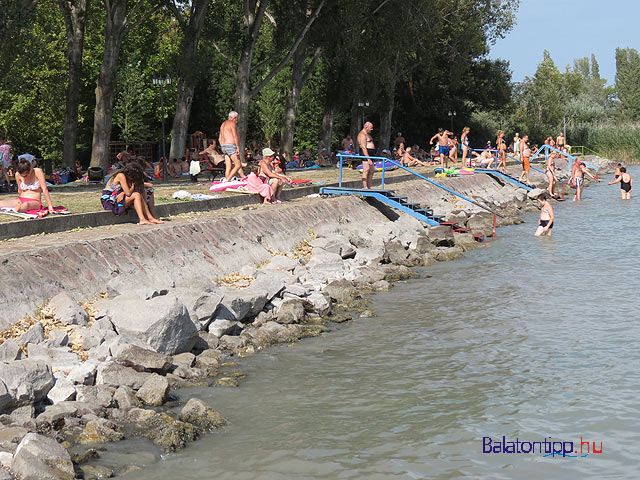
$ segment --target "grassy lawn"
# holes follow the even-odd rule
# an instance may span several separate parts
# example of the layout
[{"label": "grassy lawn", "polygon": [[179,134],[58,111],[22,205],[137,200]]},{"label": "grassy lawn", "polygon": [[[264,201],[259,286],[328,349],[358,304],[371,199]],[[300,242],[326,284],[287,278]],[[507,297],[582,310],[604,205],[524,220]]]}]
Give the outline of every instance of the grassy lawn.
[{"label": "grassy lawn", "polygon": [[[101,186],[97,185],[88,187],[84,184],[70,184],[62,186],[53,187],[50,191],[53,204],[65,206],[73,213],[88,213],[103,210],[100,201]],[[191,183],[187,177],[183,179],[170,181],[166,186],[159,182],[155,183],[155,194],[156,204],[162,204],[189,201],[189,200],[172,199],[172,194],[179,190],[185,190],[192,194],[200,193],[205,194],[213,194],[223,197],[237,195],[243,195],[231,191],[213,193],[209,191],[210,183],[202,181],[196,184]],[[287,172],[289,177],[310,180],[315,184],[327,184],[337,182],[339,177],[339,170],[335,168],[325,168],[316,170]],[[344,168],[343,173],[343,181],[353,181],[362,178],[359,170]],[[0,222],[21,221],[21,219],[8,215],[0,214]],[[405,171],[399,169],[391,172],[386,172],[385,176],[405,175]],[[0,200],[15,198],[16,193],[0,195]],[[420,173],[431,171],[435,167],[423,167],[415,170]],[[374,182],[380,180],[380,172],[375,173]],[[82,187],[82,191],[77,190]]]}]

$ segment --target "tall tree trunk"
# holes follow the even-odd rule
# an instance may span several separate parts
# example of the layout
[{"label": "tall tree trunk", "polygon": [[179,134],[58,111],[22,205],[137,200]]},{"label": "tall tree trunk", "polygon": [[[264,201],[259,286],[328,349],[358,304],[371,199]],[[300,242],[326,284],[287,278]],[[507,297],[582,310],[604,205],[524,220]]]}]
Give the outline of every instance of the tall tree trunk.
[{"label": "tall tree trunk", "polygon": [[315,69],[320,56],[321,50],[317,48],[312,61],[305,73],[304,68],[304,64],[307,57],[306,53],[307,41],[305,38],[300,44],[293,58],[291,86],[286,98],[284,117],[284,124],[281,133],[281,144],[282,148],[290,159],[293,158],[293,144],[295,132],[295,124],[300,96],[302,89]]},{"label": "tall tree trunk", "polygon": [[386,107],[380,114],[380,120],[381,122],[379,132],[380,130],[378,148],[381,149],[389,149],[390,142],[391,136],[391,123],[393,111],[393,104]]},{"label": "tall tree trunk", "polygon": [[179,81],[175,116],[173,122],[171,145],[169,158],[179,158],[185,150],[188,126],[197,77],[195,73],[194,65],[197,61],[198,44],[209,4],[209,0],[193,0],[191,8],[191,12],[188,25],[183,19],[179,12],[175,12],[183,29],[183,37],[179,67],[180,83]]},{"label": "tall tree trunk", "polygon": [[352,102],[351,114],[350,133],[353,140],[354,148],[354,153],[359,153],[360,151],[359,145],[357,139],[358,134],[361,128],[361,108],[357,106],[357,102]]},{"label": "tall tree trunk", "polygon": [[78,115],[80,96],[82,65],[82,60],[86,19],[89,9],[89,0],[59,0],[59,6],[65,20],[67,43],[67,56],[69,63],[68,82],[66,94],[66,103],[64,123],[63,156],[63,166],[73,168],[75,162],[78,125]]},{"label": "tall tree trunk", "polygon": [[325,111],[322,122],[321,129],[321,137],[328,151],[330,156],[332,152],[332,142],[334,122],[335,110],[333,103],[329,101],[325,107]]},{"label": "tall tree trunk", "polygon": [[247,52],[243,52],[240,63],[237,70],[236,81],[235,109],[238,114],[237,128],[240,153],[240,158],[243,159],[244,151],[246,143],[246,137],[248,129],[248,121],[249,107],[252,96],[250,88],[251,64],[252,52],[250,56]]},{"label": "tall tree trunk", "polygon": [[295,124],[300,94],[303,84],[304,64],[306,57],[306,50],[307,40],[305,39],[300,45],[293,57],[293,62],[290,88],[285,100],[284,119],[283,126],[281,132],[281,147],[287,155],[289,159],[293,159],[293,145],[295,129]]},{"label": "tall tree trunk", "polygon": [[383,104],[383,108],[380,115],[381,124],[380,125],[379,143],[378,147],[381,149],[389,149],[392,132],[392,119],[395,102],[395,94],[397,82],[397,74],[399,59],[399,52],[398,52],[395,59],[393,69],[389,69],[385,84],[385,96]]},{"label": "tall tree trunk", "polygon": [[97,80],[96,95],[96,104],[94,118],[94,126],[91,161],[91,167],[101,167],[106,170],[109,164],[109,145],[112,127],[112,112],[115,95],[116,79],[119,52],[124,34],[128,0],[113,0],[106,2],[107,10],[105,32],[105,42],[101,70]]},{"label": "tall tree trunk", "polygon": [[327,0],[319,0],[312,14],[308,16],[306,23],[285,55],[280,61],[255,87],[251,89],[252,63],[253,57],[261,26],[269,0],[254,0],[244,0],[244,42],[238,67],[235,75],[236,81],[235,108],[239,115],[237,125],[238,137],[240,150],[242,155],[245,147],[248,122],[249,105],[253,97],[259,93],[288,63],[299,48],[302,42],[324,6]]}]

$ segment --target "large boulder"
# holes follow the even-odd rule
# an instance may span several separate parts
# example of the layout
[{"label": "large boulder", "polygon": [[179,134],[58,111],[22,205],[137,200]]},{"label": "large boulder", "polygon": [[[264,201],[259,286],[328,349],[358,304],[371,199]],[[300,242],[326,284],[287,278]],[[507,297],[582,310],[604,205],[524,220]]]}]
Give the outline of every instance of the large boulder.
[{"label": "large boulder", "polygon": [[[0,362],[0,414],[4,408],[25,405],[43,400],[54,384],[54,378],[50,368],[45,362],[29,359],[25,359],[8,363]],[[3,383],[6,388],[6,393],[3,394]],[[1,398],[5,398],[4,403]],[[10,400],[6,397],[11,396]]]},{"label": "large boulder", "polygon": [[104,385],[116,387],[125,385],[136,390],[142,386],[150,374],[136,371],[132,368],[121,365],[115,362],[108,362],[98,366],[97,370],[96,381],[96,385]]},{"label": "large boulder", "polygon": [[358,290],[354,287],[352,283],[344,279],[339,280],[334,280],[324,287],[324,292],[339,303],[348,303],[360,297]]},{"label": "large boulder", "polygon": [[191,398],[183,408],[179,415],[179,420],[193,424],[205,430],[210,430],[218,428],[224,425],[226,422],[219,414],[202,401],[196,398]]},{"label": "large boulder", "polygon": [[69,453],[62,446],[52,439],[36,433],[28,433],[22,440],[18,446],[12,462],[12,473],[21,480],[71,480],[75,478],[74,468]]},{"label": "large boulder", "polygon": [[141,387],[137,393],[137,397],[146,405],[153,406],[159,406],[163,404],[169,391],[169,384],[167,378],[156,374],[152,374]]},{"label": "large boulder", "polygon": [[158,372],[166,372],[171,368],[172,360],[170,356],[161,354],[135,345],[127,345],[119,351],[115,357],[115,361],[121,364],[132,368],[137,371]]},{"label": "large boulder", "polygon": [[35,344],[42,342],[45,339],[44,328],[40,321],[32,326],[15,341],[20,345]]},{"label": "large boulder", "polygon": [[480,212],[471,216],[467,221],[466,226],[471,229],[472,233],[482,233],[486,235],[491,235],[493,228],[493,215],[487,212]]},{"label": "large boulder", "polygon": [[88,324],[88,315],[67,293],[61,292],[50,300],[48,305],[54,308],[54,315],[59,319],[61,323],[84,326]]},{"label": "large boulder", "polygon": [[289,257],[282,255],[274,255],[269,263],[263,268],[266,270],[279,270],[291,272],[298,266],[300,265],[299,261]]},{"label": "large boulder", "polygon": [[536,200],[539,196],[546,192],[546,190],[539,188],[534,188],[528,192],[527,197],[532,200]]},{"label": "large boulder", "polygon": [[3,381],[0,380],[0,413],[6,410],[13,405],[13,396],[11,395]]},{"label": "large boulder", "polygon": [[69,348],[65,347],[47,347],[42,344],[32,344],[34,343],[28,345],[27,349],[29,359],[36,360],[40,360],[45,362],[53,368],[64,370],[69,370],[82,363],[81,358]]},{"label": "large boulder", "polygon": [[268,302],[281,292],[286,286],[297,282],[298,278],[286,272],[278,270],[271,270],[259,274],[257,279],[249,287],[237,289],[232,287],[226,287],[222,289],[225,295],[224,299],[216,311],[213,316],[213,321],[222,320],[240,321],[249,317],[254,317],[260,313]]},{"label": "large boulder", "polygon": [[48,400],[53,404],[61,402],[69,401],[74,399],[76,395],[76,390],[73,383],[68,380],[63,376],[56,378],[54,386],[50,390],[47,395]]},{"label": "large boulder", "polygon": [[173,295],[158,296],[148,300],[144,300],[132,294],[117,296],[109,301],[99,302],[102,309],[97,316],[108,317],[119,335],[126,335],[142,341],[156,352],[170,355],[192,350],[197,337],[197,330],[185,305]]},{"label": "large boulder", "polygon": [[305,313],[305,302],[300,300],[292,299],[283,302],[281,306],[280,306],[276,315],[276,322],[283,324],[291,324],[300,323],[304,319]]},{"label": "large boulder", "polygon": [[232,335],[241,333],[241,328],[236,321],[228,320],[217,319],[209,325],[209,333],[214,335],[219,338],[225,335]]},{"label": "large boulder", "polygon": [[224,294],[218,285],[207,279],[193,280],[190,285],[176,287],[175,292],[176,296],[186,305],[190,313],[192,321],[197,325],[199,330],[205,330],[210,322],[213,314],[216,310],[224,297]]},{"label": "large boulder", "polygon": [[430,227],[427,231],[427,235],[432,244],[438,247],[451,247],[455,244],[454,237],[451,227],[447,226],[436,226],[434,227]]},{"label": "large boulder", "polygon": [[23,354],[18,344],[14,341],[10,339],[6,339],[0,346],[0,362],[9,362],[23,358]]}]

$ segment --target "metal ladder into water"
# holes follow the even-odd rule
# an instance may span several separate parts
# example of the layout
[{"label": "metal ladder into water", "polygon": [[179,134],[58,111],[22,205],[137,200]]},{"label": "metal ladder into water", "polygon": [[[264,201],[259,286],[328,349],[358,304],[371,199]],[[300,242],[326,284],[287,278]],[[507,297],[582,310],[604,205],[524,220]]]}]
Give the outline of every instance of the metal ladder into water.
[{"label": "metal ladder into water", "polygon": [[431,226],[438,226],[445,217],[433,214],[433,210],[429,208],[423,208],[420,204],[408,202],[408,197],[400,196],[396,195],[394,191],[378,189],[365,189],[341,187],[322,187],[319,193],[329,195],[357,195],[369,198],[373,198],[397,210],[404,212],[425,223]]}]

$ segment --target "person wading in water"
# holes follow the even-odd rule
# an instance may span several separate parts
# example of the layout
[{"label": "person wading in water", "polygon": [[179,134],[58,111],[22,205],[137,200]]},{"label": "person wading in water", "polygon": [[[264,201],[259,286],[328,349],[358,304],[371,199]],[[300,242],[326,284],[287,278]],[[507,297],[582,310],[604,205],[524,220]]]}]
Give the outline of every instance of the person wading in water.
[{"label": "person wading in water", "polygon": [[631,175],[626,172],[626,167],[620,167],[619,169],[620,175],[613,181],[608,183],[608,185],[612,185],[616,183],[620,183],[621,189],[621,198],[624,200],[630,200],[633,187],[633,183]]}]

